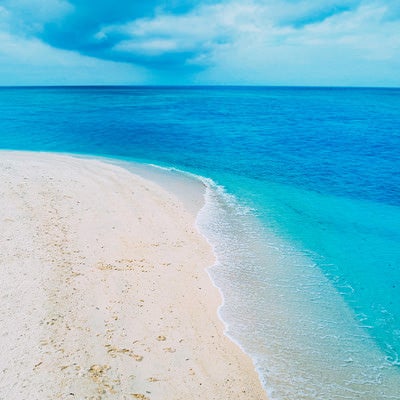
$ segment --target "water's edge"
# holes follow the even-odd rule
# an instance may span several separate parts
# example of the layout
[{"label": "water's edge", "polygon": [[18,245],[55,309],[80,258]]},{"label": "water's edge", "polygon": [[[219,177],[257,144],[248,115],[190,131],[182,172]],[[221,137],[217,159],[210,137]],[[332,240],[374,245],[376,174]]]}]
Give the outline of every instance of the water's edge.
[{"label": "water's edge", "polygon": [[[239,203],[236,198],[211,179],[172,167],[144,163],[131,160],[84,154],[58,153],[74,157],[91,158],[117,165],[159,184],[167,179],[164,188],[181,199],[196,217],[196,225],[199,231],[206,239],[214,251],[216,263],[207,269],[212,283],[219,291],[223,300],[217,314],[225,327],[225,334],[251,358],[263,386],[271,400],[294,399],[302,400],[321,399],[361,399],[365,400],[388,399],[398,400],[397,390],[400,382],[399,371],[388,361],[369,336],[368,332],[357,324],[355,316],[328,280],[321,272],[311,256],[289,244],[262,225],[251,209]],[[189,182],[194,189],[193,196],[182,197],[182,191]],[[194,200],[203,195],[204,203]]]}]

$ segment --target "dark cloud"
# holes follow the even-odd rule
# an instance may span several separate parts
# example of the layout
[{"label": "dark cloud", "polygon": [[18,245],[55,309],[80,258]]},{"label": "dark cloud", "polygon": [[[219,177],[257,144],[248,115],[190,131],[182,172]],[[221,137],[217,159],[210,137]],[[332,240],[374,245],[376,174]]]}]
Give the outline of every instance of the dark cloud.
[{"label": "dark cloud", "polygon": [[297,28],[301,28],[307,25],[318,23],[323,21],[335,15],[340,14],[347,11],[352,11],[353,7],[346,5],[337,6],[325,7],[317,11],[314,10],[306,15],[302,16],[303,17],[293,19],[290,23],[293,27]]},{"label": "dark cloud", "polygon": [[275,2],[267,0],[274,8],[278,8],[278,12],[276,16],[276,24],[280,26],[290,26],[299,29],[311,24],[322,22],[329,18],[342,13],[353,10],[359,6],[364,0],[326,0],[322,1],[318,0],[284,0],[279,2]]},{"label": "dark cloud", "polygon": [[[157,11],[177,15],[189,12],[199,2],[192,0],[175,0],[171,1],[149,0],[70,0],[69,2],[72,6],[71,11],[62,19],[45,23],[39,38],[54,47],[75,51],[85,55],[116,61],[134,63],[152,67],[165,68],[176,67],[184,64],[184,61],[193,56],[193,52],[181,51],[174,51],[156,56],[143,55],[138,53],[113,50],[114,46],[125,40],[133,38],[127,33],[113,31],[102,37],[98,38],[98,33],[107,26],[120,25],[140,19],[154,17]],[[203,3],[212,3],[208,1]]]},{"label": "dark cloud", "polygon": [[85,54],[94,55],[97,51],[101,52],[113,45],[119,38],[115,37],[110,40],[95,40],[95,36],[97,32],[107,25],[124,23],[139,18],[152,16],[155,8],[158,2],[153,0],[140,1],[118,1],[118,2],[107,0],[73,0],[68,2],[74,7],[63,19],[46,23],[41,34],[41,39],[53,46],[65,49],[74,50],[81,52]]}]

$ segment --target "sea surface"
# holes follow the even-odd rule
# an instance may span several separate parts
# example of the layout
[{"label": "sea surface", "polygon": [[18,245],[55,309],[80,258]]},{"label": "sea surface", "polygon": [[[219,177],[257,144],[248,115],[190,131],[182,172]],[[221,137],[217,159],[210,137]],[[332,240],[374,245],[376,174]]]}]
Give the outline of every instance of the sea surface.
[{"label": "sea surface", "polygon": [[219,261],[208,272],[221,290],[225,301],[218,313],[226,324],[227,334],[252,357],[262,382],[273,400],[400,399],[400,89],[227,87],[55,87],[51,88],[0,88],[0,148],[94,155],[135,163],[150,164],[183,179],[201,180],[207,188],[205,205],[198,215],[197,224],[214,248]]}]

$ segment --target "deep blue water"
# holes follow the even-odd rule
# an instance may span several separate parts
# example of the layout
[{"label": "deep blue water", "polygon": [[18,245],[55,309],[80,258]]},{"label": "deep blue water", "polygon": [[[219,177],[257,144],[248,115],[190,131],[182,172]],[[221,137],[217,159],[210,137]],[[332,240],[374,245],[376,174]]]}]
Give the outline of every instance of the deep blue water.
[{"label": "deep blue water", "polygon": [[[226,245],[219,247],[228,275],[214,278],[225,292],[226,308],[221,312],[230,325],[229,333],[253,356],[266,386],[272,386],[277,398],[373,398],[379,389],[382,398],[400,398],[400,89],[352,89],[352,88],[261,88],[261,87],[158,88],[138,87],[0,88],[0,148],[82,153],[135,160],[174,167],[213,179],[228,194],[235,195],[235,201],[209,212],[230,222],[224,232],[221,227],[213,239]],[[284,380],[281,383],[270,370],[278,370],[279,361],[272,360],[273,347],[284,346],[273,333],[277,325],[283,330],[297,329],[288,322],[285,326],[270,322],[284,312],[292,316],[292,322],[300,312],[310,317],[296,322],[305,332],[315,332],[329,325],[340,326],[342,334],[364,337],[361,341],[375,345],[377,355],[370,359],[367,350],[361,347],[356,351],[360,360],[371,366],[371,371],[380,370],[374,379],[372,371],[367,387],[355,376],[360,372],[356,368],[352,374],[360,397],[349,394],[353,383],[344,383],[330,373],[321,382],[331,385],[333,392],[319,393],[312,381],[316,371],[306,371],[307,377],[302,382],[311,382],[303,397],[283,392]],[[250,331],[266,338],[263,341],[246,344],[246,332],[233,327],[242,325],[233,315],[239,306],[236,305],[253,296],[242,316],[254,309],[253,322],[265,318],[259,329],[254,325]],[[231,249],[242,247],[241,262],[235,263],[228,255]],[[281,297],[285,287],[289,294],[273,307],[271,293]],[[323,351],[335,353],[336,344],[322,343]],[[305,349],[308,343],[289,334],[290,339]],[[248,287],[237,286],[243,275],[252,283]],[[333,316],[334,311],[346,307],[347,317]],[[301,293],[302,296],[285,303],[290,293]],[[211,220],[203,228],[213,237]],[[320,327],[312,325],[325,312]],[[389,379],[381,376],[381,370],[389,371]],[[357,348],[357,343],[348,342],[349,349]],[[265,355],[260,356],[258,347],[265,348]],[[387,390],[379,385],[389,385],[392,388]],[[247,211],[236,214],[241,207]],[[274,309],[271,315],[265,309]],[[332,337],[341,335],[332,331]]]}]

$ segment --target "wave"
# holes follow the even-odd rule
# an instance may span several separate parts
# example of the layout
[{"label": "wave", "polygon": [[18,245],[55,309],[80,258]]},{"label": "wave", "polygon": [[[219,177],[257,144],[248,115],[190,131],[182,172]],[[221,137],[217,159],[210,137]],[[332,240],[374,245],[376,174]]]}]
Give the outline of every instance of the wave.
[{"label": "wave", "polygon": [[325,261],[318,255],[294,245],[267,228],[256,217],[254,209],[242,204],[222,186],[211,179],[172,167],[161,167],[167,170],[177,172],[201,181],[205,188],[205,202],[197,217],[197,227],[213,247],[217,261],[208,271],[215,286],[220,290],[223,301],[218,313],[225,326],[225,333],[247,353],[253,360],[261,380],[271,399],[302,399],[306,400],[328,398],[333,400],[362,398],[366,400],[387,399],[398,399],[400,375],[392,360],[388,360],[369,335],[368,329],[360,326],[355,315],[332,284],[320,270],[319,265]]}]

